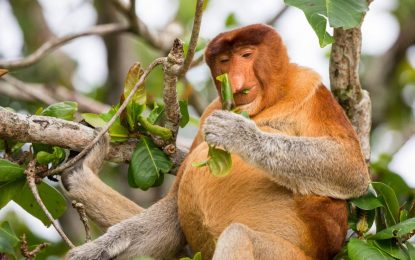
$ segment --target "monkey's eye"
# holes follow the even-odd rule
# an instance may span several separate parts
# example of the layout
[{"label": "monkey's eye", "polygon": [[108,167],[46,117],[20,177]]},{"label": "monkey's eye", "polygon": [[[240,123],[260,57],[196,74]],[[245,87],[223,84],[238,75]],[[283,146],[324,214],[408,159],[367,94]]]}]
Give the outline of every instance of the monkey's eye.
[{"label": "monkey's eye", "polygon": [[225,63],[229,61],[229,58],[225,57],[221,58],[220,61],[219,59],[220,63]]},{"label": "monkey's eye", "polygon": [[251,57],[252,55],[252,53],[250,52],[249,52],[242,54],[242,57],[247,58]]}]

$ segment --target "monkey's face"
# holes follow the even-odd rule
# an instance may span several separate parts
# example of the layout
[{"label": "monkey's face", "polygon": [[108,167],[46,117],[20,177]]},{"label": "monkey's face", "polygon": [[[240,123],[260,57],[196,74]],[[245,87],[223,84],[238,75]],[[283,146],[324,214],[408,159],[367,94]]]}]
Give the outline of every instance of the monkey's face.
[{"label": "monkey's face", "polygon": [[[224,53],[218,55],[215,62],[217,70],[216,68],[215,74],[220,75],[226,73],[228,74],[234,96],[234,100],[237,107],[242,111],[247,111],[250,115],[254,115],[262,109],[261,104],[263,96],[263,87],[257,77],[254,69],[256,60],[258,55],[258,50],[257,46],[252,46],[248,45],[233,48],[231,51]],[[220,94],[221,83],[216,80],[216,85]]]}]

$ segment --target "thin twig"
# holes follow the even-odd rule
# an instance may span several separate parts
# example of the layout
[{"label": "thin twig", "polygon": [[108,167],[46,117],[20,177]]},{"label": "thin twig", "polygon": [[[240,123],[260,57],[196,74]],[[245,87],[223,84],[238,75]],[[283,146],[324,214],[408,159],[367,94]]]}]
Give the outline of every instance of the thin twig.
[{"label": "thin twig", "polygon": [[21,244],[20,249],[22,254],[27,260],[31,260],[35,258],[37,254],[39,254],[41,250],[42,250],[48,246],[49,244],[45,242],[46,243],[42,243],[36,246],[35,249],[31,250],[29,248],[25,233],[23,233],[21,237]]},{"label": "thin twig", "polygon": [[136,84],[128,96],[121,105],[119,109],[111,119],[102,129],[97,135],[92,142],[88,144],[80,153],[70,160],[64,164],[48,172],[43,176],[48,176],[55,175],[72,166],[84,156],[100,139],[108,130],[123,111],[126,107],[133,97],[139,86],[143,83],[145,79],[152,70],[158,65],[163,64],[166,60],[165,56],[161,58],[158,58],[152,62],[144,72],[140,79]]},{"label": "thin twig", "polygon": [[74,248],[75,246],[74,245],[69,239],[64,232],[59,226],[57,222],[54,219],[44,204],[38,192],[36,184],[36,173],[35,166],[36,162],[35,160],[31,160],[28,165],[27,169],[25,171],[26,176],[29,188],[33,194],[36,201],[39,205],[50,221],[62,238],[70,248]]},{"label": "thin twig", "polygon": [[81,94],[59,85],[51,87],[47,87],[42,84],[35,84],[22,81],[9,75],[5,75],[0,81],[4,79],[5,83],[0,83],[0,93],[11,97],[17,99],[28,101],[32,101],[37,100],[49,105],[62,101],[72,100],[78,103],[79,109],[81,111],[96,113],[101,113],[106,111],[111,107],[107,105]]},{"label": "thin twig", "polygon": [[88,223],[88,219],[86,213],[84,205],[82,203],[78,202],[75,200],[73,200],[72,203],[73,208],[75,208],[80,216],[80,220],[81,220],[84,226],[86,236],[85,243],[86,243],[92,240],[91,237],[90,228]]},{"label": "thin twig", "polygon": [[37,62],[49,53],[58,47],[68,42],[80,37],[91,35],[103,35],[113,33],[126,32],[129,28],[129,26],[114,23],[112,24],[98,25],[93,27],[86,31],[78,33],[69,34],[65,36],[58,38],[53,38],[44,43],[44,44],[33,53],[28,56],[24,58],[12,61],[0,61],[0,68],[11,69],[16,69],[26,67],[32,65]]},{"label": "thin twig", "polygon": [[272,25],[274,25],[285,13],[289,8],[288,4],[287,6],[286,4],[274,17],[267,22],[267,24]]},{"label": "thin twig", "polygon": [[187,52],[185,60],[180,70],[180,75],[184,75],[188,70],[193,60],[193,59],[199,36],[200,28],[202,19],[203,9],[203,5],[204,1],[202,0],[197,0],[195,12],[195,16],[192,31],[191,38],[189,43],[189,47]]},{"label": "thin twig", "polygon": [[198,59],[193,60],[191,64],[189,69],[193,68],[203,63],[204,61],[204,55],[202,55],[197,58]]}]

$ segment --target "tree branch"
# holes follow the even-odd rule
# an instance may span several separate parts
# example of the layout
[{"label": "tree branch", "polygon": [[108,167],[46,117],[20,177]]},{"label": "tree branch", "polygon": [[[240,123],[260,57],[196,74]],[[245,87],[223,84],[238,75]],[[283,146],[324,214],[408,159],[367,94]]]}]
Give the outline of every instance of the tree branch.
[{"label": "tree branch", "polygon": [[65,242],[70,248],[74,248],[75,246],[74,245],[69,239],[63,231],[56,222],[44,204],[39,195],[35,181],[36,179],[36,175],[35,166],[36,162],[37,161],[34,160],[30,161],[27,168],[25,172],[27,179],[28,185],[30,189],[33,194],[36,201],[42,209],[47,217]]},{"label": "tree branch", "polygon": [[128,30],[128,26],[124,25],[116,24],[107,24],[103,25],[98,25],[86,31],[78,33],[69,34],[65,36],[59,38],[55,38],[51,39],[46,42],[38,49],[35,52],[24,58],[12,61],[0,61],[0,68],[11,69],[17,69],[26,67],[34,64],[44,57],[50,52],[64,44],[77,38],[90,35],[107,35],[105,34],[124,32]]},{"label": "tree branch", "polygon": [[272,25],[274,25],[286,12],[289,8],[289,6],[288,5],[284,5],[284,7],[271,19],[267,22],[267,24]]},{"label": "tree branch", "polygon": [[91,235],[87,217],[84,205],[82,203],[78,202],[75,200],[73,200],[72,203],[73,208],[75,208],[80,216],[80,220],[82,221],[85,231],[86,235],[85,243],[89,242],[93,239],[91,239]]},{"label": "tree branch", "polygon": [[161,50],[166,53],[169,50],[174,38],[179,35],[171,36],[169,38],[169,34],[166,32],[160,31],[162,32],[157,32],[151,31],[145,23],[136,15],[135,10],[135,2],[133,2],[128,6],[119,0],[112,0],[113,5],[125,16],[129,24],[129,31],[141,37],[149,44],[153,47]]},{"label": "tree branch", "polygon": [[199,36],[200,29],[202,18],[203,9],[203,5],[204,1],[202,0],[197,0],[196,4],[195,15],[192,31],[191,38],[189,43],[189,47],[183,64],[180,70],[180,75],[184,75],[188,70],[192,63]]},{"label": "tree branch", "polygon": [[90,150],[100,139],[107,132],[111,126],[124,110],[129,102],[131,101],[135,93],[148,75],[156,66],[162,64],[165,60],[165,58],[158,58],[151,63],[140,78],[139,80],[131,91],[118,110],[110,120],[102,129],[92,141],[77,155],[73,158],[67,162],[54,169],[47,172],[44,176],[56,175],[60,173],[66,169],[72,166],[90,151]]},{"label": "tree branch", "polygon": [[361,32],[360,28],[354,28],[346,30],[339,28],[334,28],[334,37],[335,41],[332,46],[332,50],[330,58],[330,66],[329,64],[331,89],[339,102],[343,107],[359,137],[362,150],[367,161],[370,159],[370,145],[369,141],[371,125],[371,102],[368,92],[362,89],[359,79],[358,73],[361,49]]},{"label": "tree branch", "polygon": [[[90,143],[95,138],[95,130],[82,124],[61,119],[45,116],[25,115],[12,112],[4,108],[0,107],[0,139],[10,139],[22,142],[28,142],[39,143],[58,146],[76,151],[80,151]],[[136,146],[137,141],[131,140],[130,141],[119,143],[111,143],[110,150],[105,159],[115,162],[129,162],[132,154]],[[187,154],[187,146],[179,144],[181,154]]]},{"label": "tree branch", "polygon": [[28,101],[39,101],[49,105],[62,101],[72,100],[78,102],[79,110],[88,112],[99,113],[107,111],[111,107],[88,97],[68,89],[62,86],[57,86],[53,88],[49,88],[43,85],[23,82],[9,75],[7,75],[0,79],[0,93],[18,99]]}]

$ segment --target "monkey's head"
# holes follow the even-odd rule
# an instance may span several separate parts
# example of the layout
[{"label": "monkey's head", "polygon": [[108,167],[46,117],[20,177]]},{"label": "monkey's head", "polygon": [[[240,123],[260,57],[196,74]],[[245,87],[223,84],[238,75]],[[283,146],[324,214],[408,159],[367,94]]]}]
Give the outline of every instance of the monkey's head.
[{"label": "monkey's head", "polygon": [[272,27],[261,24],[256,24],[248,26],[222,33],[215,37],[208,45],[206,49],[205,56],[206,62],[210,68],[217,89],[220,93],[221,83],[215,79],[219,75],[228,73],[234,95],[235,105],[252,116],[256,114],[260,111],[276,103],[279,99],[285,95],[284,85],[286,87],[288,64],[288,56],[284,45],[279,35]]}]

